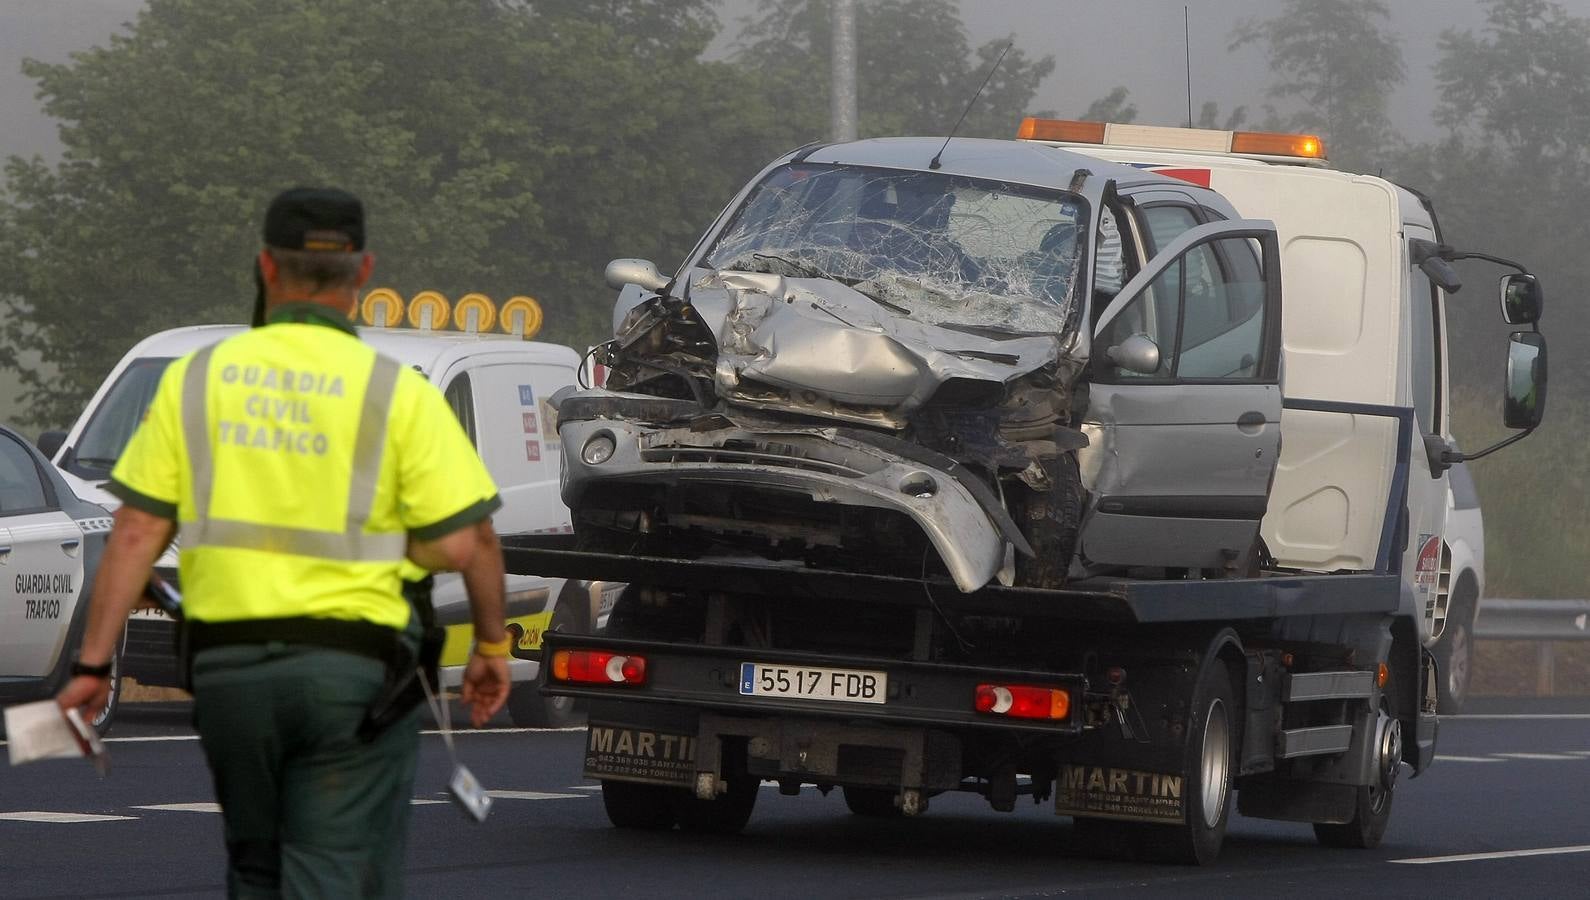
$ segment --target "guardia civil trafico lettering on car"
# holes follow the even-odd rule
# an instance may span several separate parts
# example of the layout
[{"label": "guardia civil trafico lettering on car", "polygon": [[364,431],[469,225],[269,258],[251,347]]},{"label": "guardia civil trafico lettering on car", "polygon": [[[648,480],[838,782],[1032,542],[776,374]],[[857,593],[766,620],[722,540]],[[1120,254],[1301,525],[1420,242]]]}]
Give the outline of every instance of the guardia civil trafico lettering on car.
[{"label": "guardia civil trafico lettering on car", "polygon": [[[1476,511],[1453,467],[1525,436],[1541,422],[1547,385],[1539,283],[1521,264],[1444,245],[1429,199],[1377,177],[1332,170],[1316,136],[1029,120],[1016,141],[900,137],[808,146],[777,159],[741,190],[671,278],[645,260],[615,260],[607,271],[619,293],[604,388],[561,392],[556,402],[575,545],[520,540],[505,550],[509,569],[628,581],[603,634],[552,634],[544,644],[544,691],[591,702],[585,774],[601,780],[606,811],[617,827],[738,831],[771,780],[786,794],[837,787],[858,816],[921,815],[940,792],[969,791],[1008,811],[1022,798],[1050,802],[1084,844],[1200,864],[1216,858],[1232,813],[1306,823],[1326,845],[1375,847],[1405,780],[1431,766],[1452,653],[1442,639],[1471,618],[1482,582]],[[1503,357],[1507,442],[1465,454],[1449,429],[1445,324],[1459,258],[1499,263],[1501,316],[1516,329]]]}]

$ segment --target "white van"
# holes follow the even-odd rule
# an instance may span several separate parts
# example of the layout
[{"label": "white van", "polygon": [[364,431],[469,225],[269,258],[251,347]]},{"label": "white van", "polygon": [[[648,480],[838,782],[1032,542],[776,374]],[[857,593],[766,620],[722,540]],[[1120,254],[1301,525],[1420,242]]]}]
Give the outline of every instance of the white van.
[{"label": "white van", "polygon": [[[1477,500],[1466,468],[1450,460],[1456,443],[1451,430],[1446,322],[1448,286],[1431,279],[1425,262],[1443,246],[1440,229],[1429,198],[1379,177],[1332,170],[1317,138],[1301,135],[1259,135],[1197,129],[1028,119],[1020,137],[1181,179],[1220,192],[1244,217],[1273,220],[1282,250],[1284,394],[1290,399],[1413,409],[1413,431],[1404,449],[1411,461],[1402,571],[1409,572],[1423,615],[1423,638],[1441,663],[1440,709],[1455,713],[1465,699],[1472,665],[1472,629],[1484,586],[1483,534]],[[1389,458],[1398,440],[1398,422],[1383,416],[1288,408],[1282,418],[1284,441],[1261,534],[1277,565],[1310,573],[1369,568],[1380,549],[1383,509],[1369,499],[1387,496],[1389,472],[1375,461]],[[1168,240],[1156,225],[1174,220],[1163,209],[1145,217],[1155,229],[1150,241]]]},{"label": "white van", "polygon": [[[378,351],[416,369],[442,390],[498,485],[504,505],[492,520],[499,534],[572,533],[570,514],[559,497],[561,458],[554,413],[547,401],[558,388],[575,383],[581,356],[570,347],[524,340],[513,335],[362,327],[359,336]],[[120,503],[102,487],[142,417],[168,364],[176,358],[245,330],[241,325],[207,325],[170,329],[141,340],[118,362],[68,433],[43,435],[39,443],[82,498],[113,509]],[[590,630],[597,627],[603,584],[510,574],[506,590],[510,623],[521,628],[520,649],[536,649],[545,630]],[[123,671],[144,684],[177,685],[173,622],[157,609],[139,609],[130,620],[122,660]],[[461,577],[451,574],[438,577],[434,597],[438,618],[449,630],[443,657],[443,683],[458,684],[473,632]],[[568,698],[542,698],[531,686],[538,673],[538,662],[514,658],[510,663],[517,688],[510,694],[509,709],[514,724],[541,727],[566,725],[574,714]],[[169,551],[160,561],[161,568],[175,570],[175,554]]]}]

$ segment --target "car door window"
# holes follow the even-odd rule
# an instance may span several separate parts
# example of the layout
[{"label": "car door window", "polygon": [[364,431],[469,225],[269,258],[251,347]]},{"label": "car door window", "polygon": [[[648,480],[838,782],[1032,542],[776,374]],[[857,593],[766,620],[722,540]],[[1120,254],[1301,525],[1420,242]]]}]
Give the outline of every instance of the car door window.
[{"label": "car door window", "polygon": [[53,507],[40,474],[31,456],[19,443],[8,436],[0,435],[0,514],[8,515],[18,513],[43,511]]},{"label": "car door window", "polygon": [[444,392],[445,398],[472,443],[478,448],[477,431],[470,379],[468,372],[461,372],[449,383]]},{"label": "car door window", "polygon": [[1128,304],[1099,337],[1099,347],[1117,346],[1136,333],[1149,337],[1160,349],[1160,367],[1152,373],[1139,373],[1106,364],[1103,375],[1124,380],[1248,380],[1257,377],[1264,356],[1266,283],[1254,242],[1245,238],[1222,238],[1195,245],[1164,270],[1141,295]]}]

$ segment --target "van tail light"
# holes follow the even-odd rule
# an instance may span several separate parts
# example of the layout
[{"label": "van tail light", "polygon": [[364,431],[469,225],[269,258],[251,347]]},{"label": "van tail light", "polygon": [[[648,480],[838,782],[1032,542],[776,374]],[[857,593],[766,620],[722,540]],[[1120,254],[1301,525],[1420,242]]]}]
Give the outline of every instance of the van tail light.
[{"label": "van tail light", "polygon": [[643,656],[618,654],[604,651],[586,650],[558,650],[553,655],[551,663],[553,680],[566,682],[611,685],[640,685],[646,682],[646,662]]},{"label": "van tail light", "polygon": [[1061,720],[1068,718],[1071,704],[1070,693],[1064,689],[1018,685],[979,684],[974,695],[974,709],[983,714],[1026,719]]}]

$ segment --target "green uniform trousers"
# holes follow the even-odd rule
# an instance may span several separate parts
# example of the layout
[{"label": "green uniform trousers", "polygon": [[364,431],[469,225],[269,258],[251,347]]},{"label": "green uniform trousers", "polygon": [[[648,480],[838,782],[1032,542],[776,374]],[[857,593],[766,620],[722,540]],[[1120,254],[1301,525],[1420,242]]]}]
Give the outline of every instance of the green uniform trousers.
[{"label": "green uniform trousers", "polygon": [[385,666],[374,659],[317,647],[272,643],[215,647],[196,654],[193,663],[194,718],[223,812],[228,858],[228,891],[232,897],[401,897],[404,854],[418,746],[417,709],[368,744],[355,735],[367,707],[383,684]]}]

